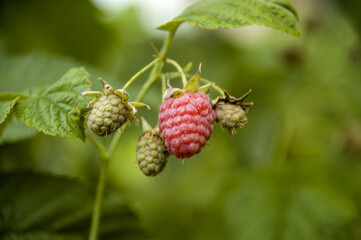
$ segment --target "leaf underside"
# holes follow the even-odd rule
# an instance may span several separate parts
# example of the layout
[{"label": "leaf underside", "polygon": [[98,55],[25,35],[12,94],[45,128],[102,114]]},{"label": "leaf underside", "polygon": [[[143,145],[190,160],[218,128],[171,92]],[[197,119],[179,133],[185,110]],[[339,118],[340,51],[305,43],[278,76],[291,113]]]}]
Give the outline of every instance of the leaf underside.
[{"label": "leaf underside", "polygon": [[185,9],[182,14],[170,21],[156,28],[169,31],[175,31],[181,23],[185,22],[208,29],[225,28],[237,28],[252,25],[254,24],[273,28],[296,36],[300,35],[296,25],[298,17],[297,12],[293,7],[289,0],[205,0],[203,1],[199,1]]},{"label": "leaf underside", "polygon": [[49,86],[30,90],[27,91],[27,98],[23,99],[16,104],[14,108],[14,113],[17,118],[21,120],[30,128],[35,128],[43,133],[55,136],[77,138],[84,139],[83,118],[83,113],[86,108],[87,100],[82,94],[82,92],[90,90],[91,83],[89,79],[89,75],[84,68],[73,68],[63,75],[61,79]]}]

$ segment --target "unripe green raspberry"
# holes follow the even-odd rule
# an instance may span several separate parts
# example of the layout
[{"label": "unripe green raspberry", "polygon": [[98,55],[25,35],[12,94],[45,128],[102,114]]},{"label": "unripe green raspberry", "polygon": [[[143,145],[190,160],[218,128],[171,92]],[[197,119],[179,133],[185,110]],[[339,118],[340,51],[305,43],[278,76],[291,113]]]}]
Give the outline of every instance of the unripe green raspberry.
[{"label": "unripe green raspberry", "polygon": [[239,105],[230,104],[230,103],[221,102],[216,105],[215,110],[216,116],[216,120],[220,123],[223,128],[227,128],[233,135],[236,129],[237,128],[242,128],[247,122],[246,111]]},{"label": "unripe green raspberry", "polygon": [[93,97],[94,99],[88,103],[88,107],[92,108],[91,112],[88,117],[87,125],[90,130],[99,136],[103,136],[112,134],[114,132],[125,123],[126,123],[128,119],[132,120],[137,121],[135,116],[136,112],[136,107],[145,107],[150,108],[146,104],[138,102],[128,102],[129,96],[125,90],[121,89],[114,90],[107,82],[100,78],[99,79],[101,82],[103,88],[103,92],[95,91],[87,91],[82,93],[83,96]]},{"label": "unripe green raspberry", "polygon": [[220,123],[223,128],[227,128],[231,135],[235,134],[237,128],[241,128],[247,123],[247,119],[246,114],[249,107],[253,105],[253,102],[245,103],[242,101],[250,94],[251,90],[250,90],[240,98],[235,98],[231,96],[224,90],[224,97],[219,97],[213,101],[213,108],[215,112],[216,116],[216,121]]},{"label": "unripe green raspberry", "polygon": [[147,176],[155,176],[161,172],[166,165],[169,154],[166,147],[164,142],[158,130],[153,129],[144,133],[138,140],[137,147],[136,146],[137,162],[139,167],[143,174]]},{"label": "unripe green raspberry", "polygon": [[128,119],[130,115],[130,110],[126,106],[126,102],[115,94],[111,93],[112,94],[107,94],[101,97],[93,106],[93,108],[88,118],[88,122],[87,123],[90,130],[99,136],[103,136],[111,134],[124,124]]}]

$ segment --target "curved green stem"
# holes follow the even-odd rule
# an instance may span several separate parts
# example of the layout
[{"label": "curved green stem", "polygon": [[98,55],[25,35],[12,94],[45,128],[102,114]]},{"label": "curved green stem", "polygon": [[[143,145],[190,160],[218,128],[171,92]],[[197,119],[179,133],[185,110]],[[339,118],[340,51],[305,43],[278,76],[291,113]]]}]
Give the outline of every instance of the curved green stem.
[{"label": "curved green stem", "polygon": [[167,81],[166,77],[163,73],[161,76],[162,84],[162,95],[163,97],[167,89],[167,85],[166,81]]},{"label": "curved green stem", "polygon": [[[107,151],[105,150],[104,145],[101,144],[91,136],[86,137],[95,145],[101,156],[101,165],[102,165],[99,177],[96,195],[92,217],[90,232],[89,236],[89,240],[96,240],[98,236],[100,219],[101,214],[101,210],[103,199],[103,194],[105,186],[107,168],[110,160],[112,158],[124,132],[129,125],[128,121],[116,134],[113,138],[109,147]],[[165,55],[169,47],[174,35],[175,30],[170,32],[165,40],[160,52],[160,56],[155,59],[150,63],[133,76],[125,85],[122,89],[125,89],[141,74],[153,66],[152,70],[147,80],[138,94],[135,101],[141,101],[144,97],[147,92],[150,88],[156,81],[159,77],[164,68],[164,63]]]},{"label": "curved green stem", "polygon": [[99,224],[101,215],[101,211],[103,200],[103,194],[105,185],[106,175],[108,165],[109,161],[109,158],[103,158],[102,160],[100,176],[99,177],[94,205],[91,224],[89,239],[90,240],[97,240],[99,229]]},{"label": "curved green stem", "polygon": [[[152,62],[142,69],[144,69],[151,64],[154,65],[150,74],[147,80],[138,94],[135,100],[136,102],[142,101],[142,100],[147,92],[159,77],[164,67],[164,62],[159,60],[164,60],[165,58],[164,54],[165,55],[168,49],[174,35],[174,30],[173,32],[169,32],[169,34],[164,42],[164,43],[160,51],[161,55]],[[107,155],[110,159],[112,157],[119,142],[125,130],[129,125],[129,122],[127,122],[113,139],[108,150]],[[138,73],[141,72],[140,70]]]},{"label": "curved green stem", "polygon": [[126,90],[134,81],[135,80],[142,74],[150,68],[155,64],[160,61],[165,57],[162,56],[160,56],[156,58],[151,62],[139,71],[130,79],[128,81],[123,87],[124,90]]},{"label": "curved green stem", "polygon": [[187,81],[186,76],[184,72],[182,67],[175,61],[171,59],[167,58],[166,61],[166,63],[168,63],[174,66],[178,71],[181,77],[183,85],[184,87],[187,83]]},{"label": "curved green stem", "polygon": [[206,79],[201,77],[200,80],[201,81],[208,84],[212,84],[211,87],[215,90],[223,97],[225,96],[223,89],[218,86],[214,83]]},{"label": "curved green stem", "polygon": [[160,51],[160,56],[165,56],[168,50],[172,40],[176,31],[176,29],[172,30],[174,31],[170,31],[168,35],[167,35],[165,40]]},{"label": "curved green stem", "polygon": [[[138,95],[135,101],[141,101],[147,92],[150,88],[156,81],[159,77],[164,68],[164,62],[160,61],[162,62],[157,62],[152,69],[152,70],[146,82],[143,86]],[[167,51],[174,36],[175,31],[171,31],[166,38],[160,51],[160,55],[164,57]]]},{"label": "curved green stem", "polygon": [[110,160],[112,158],[115,152],[116,148],[118,145],[124,133],[124,132],[129,125],[129,121],[127,121],[122,127],[120,130],[115,133],[115,135],[112,140],[107,152],[107,156]]}]

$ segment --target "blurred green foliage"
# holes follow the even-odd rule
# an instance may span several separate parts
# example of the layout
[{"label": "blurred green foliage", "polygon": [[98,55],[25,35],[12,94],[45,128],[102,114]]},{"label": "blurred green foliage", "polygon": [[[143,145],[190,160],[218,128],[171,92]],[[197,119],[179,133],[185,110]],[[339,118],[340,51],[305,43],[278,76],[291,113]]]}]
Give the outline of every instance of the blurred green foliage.
[{"label": "blurred green foliage", "polygon": [[[198,155],[183,162],[171,157],[163,173],[155,178],[146,178],[137,168],[135,152],[136,141],[142,130],[133,124],[127,131],[109,168],[107,201],[114,201],[104,209],[111,215],[101,226],[111,230],[101,239],[135,239],[140,238],[161,239],[238,239],[243,240],[296,239],[361,239],[361,54],[360,33],[357,18],[351,18],[359,3],[354,1],[294,1],[300,17],[301,37],[297,38],[272,30],[251,27],[244,30],[224,30],[208,31],[193,27],[180,27],[167,55],[185,65],[191,61],[196,65],[203,63],[202,76],[216,83],[238,98],[251,88],[253,92],[247,99],[256,103],[248,112],[249,123],[233,137],[217,125],[207,147]],[[101,13],[88,1],[17,1],[0,1],[0,92],[19,91],[25,88],[41,86],[55,82],[71,67],[84,66],[90,72],[92,82],[101,76],[117,88],[152,59],[153,51],[150,42],[159,48],[162,40],[149,34],[150,30],[143,28],[136,8],[131,8],[105,22],[106,13]],[[87,188],[94,189],[99,169],[99,160],[95,149],[90,143],[20,131],[19,124],[4,131],[0,143],[0,235],[13,239],[84,239],[92,198]],[[156,84],[143,100],[152,107],[152,111],[139,110],[138,115],[143,116],[154,126],[157,120],[157,109],[161,102],[160,84]],[[49,219],[60,219],[65,215],[71,223],[67,228],[52,229]],[[138,92],[145,77],[141,77],[129,90],[131,98]],[[16,132],[20,132],[22,142],[16,137]],[[100,89],[99,84],[94,84],[93,89]],[[73,183],[80,179],[86,184]],[[85,214],[81,219],[77,218],[81,213]],[[30,174],[29,171],[43,174]]]},{"label": "blurred green foliage", "polygon": [[[77,180],[64,177],[22,172],[14,173],[2,174],[0,178],[2,182],[7,183],[1,185],[0,189],[2,194],[0,198],[2,214],[1,225],[2,239],[76,239],[85,239],[88,234],[88,228],[93,206],[92,199],[94,192],[85,184]],[[124,199],[114,194],[107,196],[107,200],[104,205],[100,235],[101,239],[116,239],[121,235],[131,238],[142,238],[146,236],[140,226],[137,217],[129,207]]]}]

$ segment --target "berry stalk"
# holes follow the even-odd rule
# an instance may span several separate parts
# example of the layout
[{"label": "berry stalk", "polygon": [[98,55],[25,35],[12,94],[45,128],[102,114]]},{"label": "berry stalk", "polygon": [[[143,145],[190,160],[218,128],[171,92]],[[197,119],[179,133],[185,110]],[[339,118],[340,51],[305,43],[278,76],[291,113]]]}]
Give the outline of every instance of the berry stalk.
[{"label": "berry stalk", "polygon": [[[101,169],[99,177],[95,201],[90,230],[89,236],[89,240],[97,240],[98,236],[102,204],[103,200],[103,194],[105,186],[106,178],[107,167],[111,158],[112,158],[124,132],[129,125],[129,121],[125,123],[115,136],[114,136],[108,149],[105,152],[104,146],[102,146],[88,135],[87,137],[97,148],[100,154],[101,158]],[[138,94],[135,101],[141,101],[150,88],[156,81],[158,79],[164,68],[164,63],[162,60],[166,57],[164,57],[167,52],[174,35],[176,31],[170,31],[164,42],[162,47],[160,51],[160,56],[154,60],[149,64],[133,76],[124,87],[128,87],[138,76],[153,66],[150,74],[147,80]]]},{"label": "berry stalk", "polygon": [[171,59],[167,58],[166,61],[166,63],[168,63],[174,66],[178,71],[181,77],[183,85],[184,87],[187,83],[187,81],[186,76],[184,72],[182,67],[175,61]]},{"label": "berry stalk", "polygon": [[[162,62],[157,62],[153,67],[149,76],[146,82],[143,86],[138,95],[136,99],[136,101],[141,101],[147,92],[160,76],[164,68],[165,64],[161,61]],[[175,33],[176,29],[173,30],[175,31],[169,31],[169,33],[166,38],[163,44],[159,54],[164,57],[165,57]]]},{"label": "berry stalk", "polygon": [[211,84],[211,87],[215,90],[223,97],[225,96],[224,92],[221,87],[220,87],[214,83],[213,83],[210,81],[204,78],[200,77],[200,81],[205,82],[203,83]]},{"label": "berry stalk", "polygon": [[128,82],[124,85],[123,90],[126,90],[134,81],[135,80],[143,73],[149,69],[155,64],[160,61],[163,60],[164,56],[160,56],[156,58],[142,69],[135,74]]},{"label": "berry stalk", "polygon": [[166,81],[167,81],[166,77],[163,73],[161,76],[162,84],[162,95],[163,97],[167,89]]},{"label": "berry stalk", "polygon": [[96,195],[92,217],[89,239],[90,240],[97,240],[99,229],[99,225],[103,200],[103,194],[105,186],[106,174],[109,161],[109,158],[103,158],[102,161],[100,174],[98,183],[97,188]]}]

